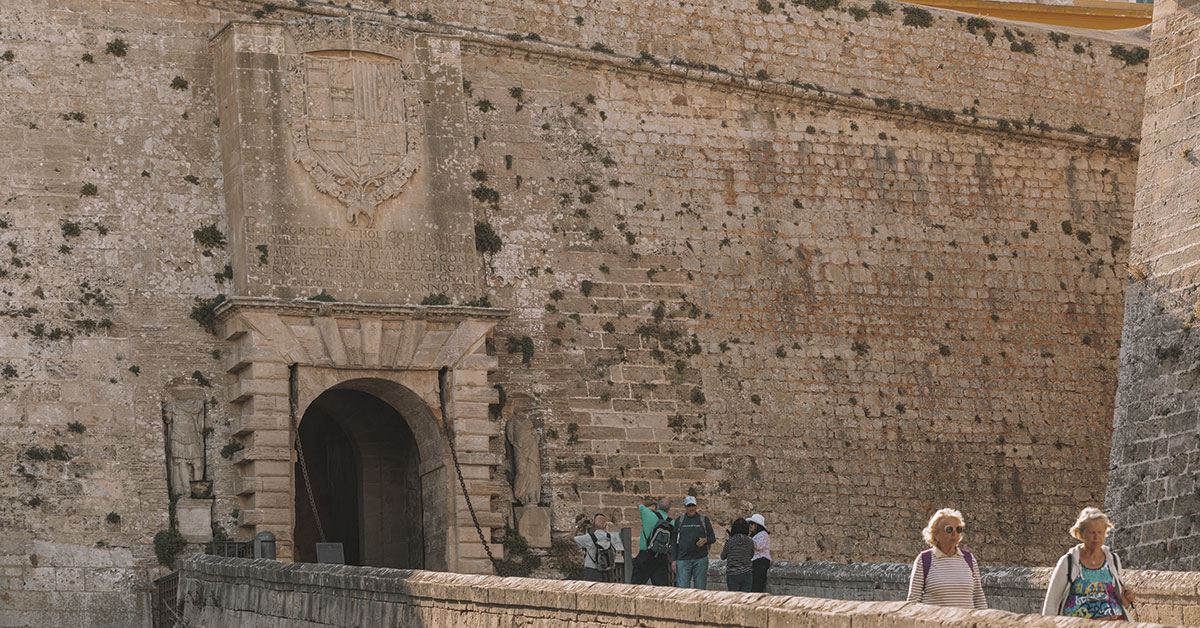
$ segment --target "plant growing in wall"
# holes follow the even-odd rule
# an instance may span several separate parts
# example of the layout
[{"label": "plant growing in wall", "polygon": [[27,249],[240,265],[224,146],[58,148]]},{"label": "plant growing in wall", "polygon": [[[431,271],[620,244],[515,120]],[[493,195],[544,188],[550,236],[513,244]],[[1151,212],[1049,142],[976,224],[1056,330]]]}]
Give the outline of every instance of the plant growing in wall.
[{"label": "plant growing in wall", "polygon": [[233,455],[244,449],[244,445],[235,441],[231,441],[222,448],[220,452],[220,456],[225,459],[228,460],[232,459]]},{"label": "plant growing in wall", "polygon": [[1144,64],[1148,61],[1149,55],[1149,50],[1140,46],[1136,46],[1132,48],[1127,48],[1121,45],[1112,45],[1110,48],[1110,55],[1124,62],[1125,66]]},{"label": "plant growing in wall", "polygon": [[535,351],[534,342],[530,336],[524,336],[519,339],[515,337],[509,337],[506,348],[508,353],[512,354],[520,352],[522,356],[521,362],[526,365],[530,364]]},{"label": "plant growing in wall", "polygon": [[501,238],[490,224],[486,222],[476,222],[475,229],[475,242],[477,250],[485,255],[494,254],[500,251],[503,245]]},{"label": "plant growing in wall", "polygon": [[170,566],[174,564],[177,559],[186,547],[186,542],[181,533],[173,526],[170,529],[158,531],[154,538],[154,545],[155,555],[159,563],[166,566]]},{"label": "plant growing in wall", "polygon": [[225,294],[219,294],[215,296],[207,299],[199,297],[193,298],[193,306],[189,318],[195,321],[210,333],[215,333],[215,311],[226,299]]},{"label": "plant growing in wall", "polygon": [[532,553],[527,541],[517,531],[506,525],[503,533],[502,542],[505,558],[496,564],[499,576],[528,577],[541,566],[541,557]]},{"label": "plant growing in wall", "polygon": [[202,254],[206,257],[211,257],[213,249],[224,248],[226,245],[226,240],[224,234],[219,230],[215,224],[210,224],[201,226],[193,231],[193,237],[195,242],[203,249]]},{"label": "plant growing in wall", "polygon": [[934,20],[932,14],[928,11],[922,8],[909,6],[906,6],[901,9],[904,15],[902,24],[917,28],[927,28],[932,26]]},{"label": "plant growing in wall", "polygon": [[836,8],[840,5],[840,0],[801,0],[802,4],[810,9],[817,11],[824,11]]},{"label": "plant growing in wall", "polygon": [[127,53],[127,44],[122,39],[118,38],[108,42],[106,49],[106,53],[116,57],[124,57]]}]

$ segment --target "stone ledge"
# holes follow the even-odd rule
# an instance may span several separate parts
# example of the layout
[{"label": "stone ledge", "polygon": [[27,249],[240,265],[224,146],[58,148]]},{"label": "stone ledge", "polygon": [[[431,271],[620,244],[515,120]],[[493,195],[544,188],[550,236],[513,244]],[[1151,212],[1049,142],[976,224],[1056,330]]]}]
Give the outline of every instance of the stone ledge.
[{"label": "stone ledge", "polygon": [[505,319],[510,313],[509,309],[457,306],[432,306],[313,301],[301,299],[288,300],[271,297],[247,297],[235,296],[226,300],[215,310],[214,319],[219,326],[243,311],[256,311],[295,316],[327,317],[368,315],[380,317],[386,320],[427,320],[443,322],[456,322],[466,320],[486,320],[497,321]]},{"label": "stone ledge", "polygon": [[[585,622],[590,617],[630,618],[652,626],[681,626],[712,625],[765,627],[779,625],[837,626],[934,626],[957,625],[1045,627],[1090,626],[1093,621],[1025,615],[997,610],[971,611],[904,602],[848,601],[792,596],[751,594],[574,581],[558,581],[314,564],[299,564],[197,555],[182,561],[181,586],[187,604],[194,605],[192,591],[199,593],[209,606],[185,610],[185,617],[218,612],[213,606],[279,620],[298,619],[307,603],[288,608],[267,603],[285,593],[325,597],[341,610],[324,616],[367,617],[396,612],[377,606],[402,605],[417,613],[430,609],[455,609],[508,617],[544,617],[547,612]],[[836,565],[824,564],[811,570],[834,575]],[[880,572],[895,572],[895,565],[884,565]],[[792,566],[780,565],[781,571],[793,570]],[[269,608],[253,608],[253,602]]]}]

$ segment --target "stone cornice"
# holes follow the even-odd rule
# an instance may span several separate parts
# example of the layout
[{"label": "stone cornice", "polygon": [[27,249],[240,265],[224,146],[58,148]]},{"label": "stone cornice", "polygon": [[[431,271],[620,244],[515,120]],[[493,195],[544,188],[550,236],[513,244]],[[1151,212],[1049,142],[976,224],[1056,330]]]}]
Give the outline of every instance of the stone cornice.
[{"label": "stone cornice", "polygon": [[260,312],[291,316],[336,317],[358,317],[367,316],[388,320],[422,320],[442,322],[457,322],[471,320],[496,322],[505,319],[511,311],[504,308],[455,306],[457,305],[433,306],[316,301],[299,299],[282,299],[271,297],[255,297],[233,296],[222,303],[214,312],[214,321],[218,324],[224,323],[243,312]]}]

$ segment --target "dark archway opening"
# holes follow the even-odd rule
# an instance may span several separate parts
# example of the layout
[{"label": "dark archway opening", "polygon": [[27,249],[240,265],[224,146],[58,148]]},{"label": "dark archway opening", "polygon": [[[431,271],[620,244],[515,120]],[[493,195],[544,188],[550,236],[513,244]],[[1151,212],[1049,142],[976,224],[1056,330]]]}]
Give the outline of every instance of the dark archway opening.
[{"label": "dark archway opening", "polygon": [[368,393],[347,389],[330,389],[320,395],[306,411],[300,423],[299,434],[316,507],[314,512],[298,461],[295,470],[295,557],[300,562],[316,562],[315,544],[320,540],[316,522],[319,517],[327,542],[342,542],[346,564],[399,568],[423,568],[425,563],[418,447],[413,434],[402,415],[389,404]]}]

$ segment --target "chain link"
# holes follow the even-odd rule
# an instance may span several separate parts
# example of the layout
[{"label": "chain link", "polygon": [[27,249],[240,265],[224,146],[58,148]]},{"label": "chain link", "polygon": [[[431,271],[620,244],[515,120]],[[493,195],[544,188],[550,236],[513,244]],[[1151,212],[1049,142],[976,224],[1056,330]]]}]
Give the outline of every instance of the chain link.
[{"label": "chain link", "polygon": [[446,385],[447,381],[448,368],[443,367],[439,374],[439,397],[442,413],[442,426],[452,455],[452,459],[463,495],[475,528],[495,574],[500,575],[499,565],[493,554],[489,544],[483,533],[471,500],[468,495],[464,477],[459,463],[455,445],[450,429],[450,419],[447,409],[446,397],[448,393]]},{"label": "chain link", "polygon": [[295,381],[295,364],[289,368],[289,414],[292,431],[294,435],[294,440],[310,506],[312,511],[321,543],[326,541],[317,506],[312,489],[310,478],[305,461],[296,419],[296,407],[298,403],[298,393]]}]

